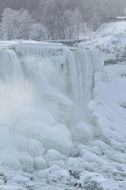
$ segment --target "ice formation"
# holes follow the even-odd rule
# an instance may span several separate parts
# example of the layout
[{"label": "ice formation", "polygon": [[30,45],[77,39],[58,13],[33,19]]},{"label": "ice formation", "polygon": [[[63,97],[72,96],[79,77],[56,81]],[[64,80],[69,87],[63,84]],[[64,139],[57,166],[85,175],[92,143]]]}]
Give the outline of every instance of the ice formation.
[{"label": "ice formation", "polygon": [[[104,62],[102,54],[96,47],[80,48],[66,47],[60,44],[29,42],[23,41],[21,42],[0,42],[0,167],[1,171],[0,180],[0,188],[9,190],[13,189],[17,190],[19,185],[20,190],[34,188],[39,189],[46,188],[45,184],[52,184],[58,183],[66,185],[70,185],[69,188],[75,187],[80,188],[103,190],[110,189],[120,189],[126,186],[125,180],[125,160],[126,156],[125,129],[125,79],[124,65],[115,67],[114,73],[112,66],[104,66]],[[123,91],[123,96],[117,93],[116,86],[118,84],[118,91]]]},{"label": "ice formation", "polygon": [[[6,104],[5,113],[12,120],[8,121],[10,127],[6,126],[5,122],[1,123],[9,130],[13,131],[13,137],[15,133],[15,139],[18,135],[22,134],[24,138],[28,137],[26,141],[36,140],[35,145],[39,150],[39,140],[46,149],[51,148],[60,150],[66,154],[70,154],[73,145],[72,144],[71,135],[68,128],[72,126],[72,117],[78,115],[81,119],[86,118],[87,106],[93,94],[92,92],[94,83],[94,72],[98,66],[94,63],[96,58],[93,50],[80,50],[76,48],[68,49],[59,44],[28,43],[24,42],[0,50],[1,65],[0,66],[1,71],[0,75],[1,81],[1,89],[3,97],[1,99],[2,108]],[[29,151],[26,152],[32,155],[32,148],[29,147]],[[1,111],[4,118],[3,109]],[[74,113],[74,109],[76,109],[76,113]],[[33,144],[29,142],[28,144]]]}]

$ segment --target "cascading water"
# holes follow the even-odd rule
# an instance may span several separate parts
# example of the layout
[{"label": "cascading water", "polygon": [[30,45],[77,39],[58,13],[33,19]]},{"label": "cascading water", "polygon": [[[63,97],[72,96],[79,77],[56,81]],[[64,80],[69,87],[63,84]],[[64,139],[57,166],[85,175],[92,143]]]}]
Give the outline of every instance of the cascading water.
[{"label": "cascading water", "polygon": [[0,52],[0,79],[4,81],[9,82],[13,80],[14,81],[18,80],[22,80],[23,79],[23,75],[20,62],[18,57],[14,50],[10,49],[1,49]]},{"label": "cascading water", "polygon": [[77,115],[78,115],[78,120],[87,121],[88,121],[88,106],[89,102],[93,97],[94,79],[95,71],[97,71],[101,69],[101,66],[103,66],[103,60],[100,59],[98,55],[98,50],[91,49],[87,49],[83,50],[78,48],[72,48],[69,53],[67,61],[65,65],[65,70],[67,90],[66,90],[70,99],[72,99],[73,102],[75,102]]},{"label": "cascading water", "polygon": [[[6,128],[0,127],[0,134],[4,137],[4,141],[9,138],[7,146],[7,152],[9,146],[14,149],[9,156],[12,161],[15,154],[16,156],[14,162],[9,162],[9,166],[13,167],[14,163],[17,163],[17,167],[21,167],[26,170],[30,171],[35,168],[43,167],[41,163],[45,151],[52,148],[58,150],[67,155],[69,155],[73,147],[73,144],[69,127],[73,118],[73,111],[75,110],[74,116],[76,117],[77,122],[88,120],[88,104],[93,94],[94,73],[97,69],[96,65],[102,65],[98,62],[97,53],[92,50],[83,50],[76,48],[69,49],[59,44],[54,46],[49,44],[29,44],[25,43],[20,45],[21,44],[14,45],[13,49],[6,48],[0,50],[0,78],[2,82],[0,85],[0,103],[4,109],[3,120],[0,115],[0,124]],[[6,151],[0,151],[0,164],[6,161],[2,155],[8,155]],[[5,84],[9,81],[9,86]],[[1,97],[1,92],[3,93],[3,97]],[[0,144],[1,150],[3,145]],[[3,108],[0,112],[3,113]],[[24,156],[22,159],[22,152]],[[5,134],[5,128],[7,132]]]}]

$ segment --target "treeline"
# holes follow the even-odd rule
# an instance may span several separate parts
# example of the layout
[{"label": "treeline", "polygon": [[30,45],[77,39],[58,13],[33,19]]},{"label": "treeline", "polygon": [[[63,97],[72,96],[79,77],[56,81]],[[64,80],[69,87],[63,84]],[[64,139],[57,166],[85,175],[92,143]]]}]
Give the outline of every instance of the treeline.
[{"label": "treeline", "polygon": [[22,39],[44,40],[65,39],[70,39],[75,38],[77,39],[82,37],[91,30],[95,30],[103,23],[109,21],[115,17],[125,15],[126,9],[125,10],[126,4],[126,0],[0,0],[0,11],[1,15],[0,30],[0,38],[5,40]]}]

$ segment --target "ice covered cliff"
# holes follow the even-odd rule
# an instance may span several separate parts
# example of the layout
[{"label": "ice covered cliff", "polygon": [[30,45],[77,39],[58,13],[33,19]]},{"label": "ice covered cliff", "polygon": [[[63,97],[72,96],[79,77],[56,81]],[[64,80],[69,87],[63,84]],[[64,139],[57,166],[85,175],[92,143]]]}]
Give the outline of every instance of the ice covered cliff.
[{"label": "ice covered cliff", "polygon": [[[54,173],[59,171],[59,180],[63,176],[63,180],[70,184],[70,174],[67,168],[65,171],[65,163],[68,157],[72,156],[73,158],[77,155],[76,144],[83,142],[86,143],[93,140],[95,137],[95,128],[90,121],[90,116],[88,108],[88,104],[93,97],[94,81],[96,71],[100,71],[103,65],[102,57],[100,57],[99,51],[95,48],[84,49],[76,48],[68,48],[60,44],[55,44],[31,42],[0,42],[0,156],[1,180],[2,185],[6,182],[8,184],[19,182],[23,178],[16,179],[15,172],[21,172],[32,173],[36,171],[45,171],[44,178],[50,181],[58,181],[52,178],[57,178],[57,174]],[[14,172],[14,176],[4,177],[8,175],[9,171]],[[52,166],[52,174],[49,172]]]},{"label": "ice covered cliff", "polygon": [[[108,60],[112,55],[102,51],[102,44],[99,48],[95,42],[100,43],[104,41],[104,37],[99,33],[100,37],[96,37],[90,41],[80,44],[78,48],[66,47],[60,44],[55,44],[31,42],[0,42],[0,167],[1,171],[0,180],[0,188],[9,190],[11,189],[15,190],[19,189],[55,189],[58,182],[62,187],[57,186],[57,189],[63,189],[67,188],[72,189],[83,188],[87,189],[106,190],[125,189],[126,185],[126,130],[125,126],[126,122],[125,117],[126,110],[125,71],[126,67],[125,64],[113,65],[104,66],[103,59]],[[106,50],[109,45],[110,41],[106,41]],[[115,50],[113,55],[117,56]]]}]

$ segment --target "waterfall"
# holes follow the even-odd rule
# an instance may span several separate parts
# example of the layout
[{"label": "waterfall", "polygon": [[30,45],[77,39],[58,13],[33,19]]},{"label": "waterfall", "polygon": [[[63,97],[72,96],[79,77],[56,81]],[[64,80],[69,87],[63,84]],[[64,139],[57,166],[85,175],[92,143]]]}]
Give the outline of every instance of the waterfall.
[{"label": "waterfall", "polygon": [[103,64],[103,60],[100,59],[98,55],[99,55],[99,51],[94,49],[87,49],[72,48],[69,52],[67,61],[65,65],[65,75],[67,88],[66,90],[69,97],[75,104],[78,117],[79,120],[88,120],[88,105],[89,101],[93,98],[94,78],[95,72],[101,69],[101,67]]},{"label": "waterfall", "polygon": [[8,82],[14,80],[12,81],[22,80],[24,76],[26,78],[34,79],[35,83],[37,84],[33,84],[37,86],[40,84],[38,88],[40,89],[42,84],[45,79],[52,85],[62,93],[70,98],[74,102],[76,109],[76,114],[79,120],[88,120],[88,105],[89,101],[93,98],[94,78],[94,73],[99,70],[100,70],[103,62],[100,58],[98,50],[94,49],[68,48],[65,47],[60,44],[34,43],[34,45],[31,43],[21,43],[14,45],[13,49],[6,48],[0,50],[0,76],[1,80]]},{"label": "waterfall", "polygon": [[[76,47],[67,47],[62,45],[38,43],[40,44],[27,42],[15,44],[13,46],[3,47],[0,48],[0,140],[0,155],[1,183],[7,185],[7,189],[12,184],[17,184],[17,189],[21,183],[21,188],[37,187],[37,183],[41,180],[41,185],[40,189],[44,187],[43,183],[52,184],[59,183],[68,184],[72,187],[93,188],[100,188],[101,182],[108,184],[107,178],[111,178],[115,180],[125,179],[124,171],[125,159],[125,105],[125,90],[123,98],[118,92],[121,88],[125,89],[125,78],[124,65],[121,69],[119,64],[112,74],[112,66],[101,68],[105,65],[99,50],[92,48],[83,49]],[[100,165],[104,166],[98,170]],[[8,179],[6,184],[4,179]],[[63,188],[69,189],[65,185]],[[110,172],[107,171],[110,167]],[[122,172],[120,174],[120,167]],[[119,127],[121,122],[121,128]]]},{"label": "waterfall", "polygon": [[[48,149],[52,148],[61,151],[65,154],[69,155],[73,146],[71,135],[70,127],[74,127],[78,122],[89,122],[88,107],[88,103],[93,97],[94,77],[94,73],[100,69],[101,63],[97,50],[91,49],[69,48],[59,44],[58,44],[32,43],[26,42],[24,43],[18,43],[0,50],[0,109],[0,126],[6,126],[7,131],[12,131],[10,137],[12,136],[11,142],[13,143],[13,138],[19,147],[22,142],[22,150],[26,150],[25,144],[20,139],[21,143],[17,141],[17,137],[22,135],[26,142],[30,135],[31,140],[36,140]],[[3,135],[3,128],[0,127],[0,134]],[[30,153],[32,156],[32,144],[29,142],[31,145]],[[7,138],[5,132],[5,143]],[[58,137],[55,135],[58,134]]]},{"label": "waterfall", "polygon": [[66,48],[60,44],[56,45],[48,44],[42,44],[34,43],[34,47],[32,43],[23,43],[14,45],[13,49],[6,48],[0,50],[0,76],[1,80],[6,81],[22,80],[25,74],[25,78],[31,78],[36,80],[36,85],[41,84],[44,78],[48,79],[51,84],[52,85],[60,90],[67,96],[75,103],[76,110],[76,114],[79,120],[88,120],[88,105],[89,101],[93,98],[94,78],[94,73],[99,70],[100,70],[103,62],[100,58],[98,50],[94,49]]},{"label": "waterfall", "polygon": [[12,81],[21,80],[23,79],[23,75],[20,62],[18,57],[14,50],[5,48],[6,49],[1,49],[0,52],[0,79],[3,81],[8,82]]}]

